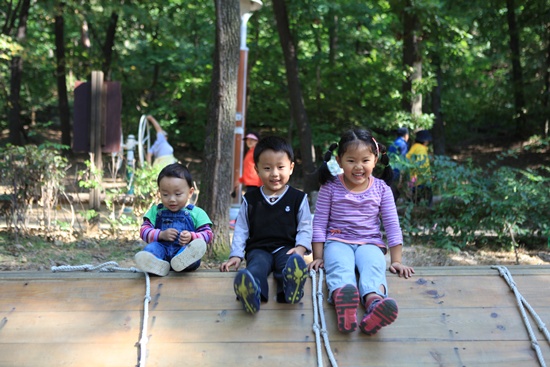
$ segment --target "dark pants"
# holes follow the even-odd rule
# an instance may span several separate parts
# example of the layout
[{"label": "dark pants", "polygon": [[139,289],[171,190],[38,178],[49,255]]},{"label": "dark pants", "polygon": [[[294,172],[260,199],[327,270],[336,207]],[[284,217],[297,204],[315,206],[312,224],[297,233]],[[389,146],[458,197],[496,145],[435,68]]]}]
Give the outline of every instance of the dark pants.
[{"label": "dark pants", "polygon": [[273,253],[259,249],[255,249],[246,253],[246,269],[253,275],[261,290],[261,297],[263,302],[267,302],[269,298],[268,276],[273,272],[274,278],[277,283],[277,302],[281,303],[285,303],[283,284],[283,271],[290,256],[286,253],[293,247],[284,247]]}]

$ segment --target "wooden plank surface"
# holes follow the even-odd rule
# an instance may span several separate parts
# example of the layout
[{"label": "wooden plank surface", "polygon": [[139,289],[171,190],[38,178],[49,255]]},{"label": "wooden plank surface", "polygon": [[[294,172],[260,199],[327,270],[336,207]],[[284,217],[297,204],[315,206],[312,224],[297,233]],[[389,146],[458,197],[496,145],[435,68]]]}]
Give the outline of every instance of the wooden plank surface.
[{"label": "wooden plank surface", "polygon": [[[415,277],[407,280],[388,274],[390,295],[397,300],[400,311],[395,323],[371,337],[359,333],[341,334],[336,330],[334,310],[327,302],[323,304],[331,346],[339,366],[539,366],[513,293],[495,269],[488,267],[417,268]],[[139,362],[145,283],[143,273],[98,273],[0,272],[0,366],[136,366]],[[199,271],[191,274],[171,274],[166,277],[151,277],[151,302],[149,306],[147,358],[146,366],[317,366],[317,351],[313,330],[313,307],[310,281],[306,287],[306,297],[297,305],[278,304],[274,300],[274,285],[270,291],[270,301],[262,305],[259,314],[249,315],[243,312],[232,291],[233,273]],[[516,285],[545,323],[550,324],[550,267],[509,267]],[[550,361],[550,345],[533,323],[533,328],[545,358]],[[324,367],[330,365],[323,347],[322,356]],[[359,318],[364,313],[360,305]]]}]

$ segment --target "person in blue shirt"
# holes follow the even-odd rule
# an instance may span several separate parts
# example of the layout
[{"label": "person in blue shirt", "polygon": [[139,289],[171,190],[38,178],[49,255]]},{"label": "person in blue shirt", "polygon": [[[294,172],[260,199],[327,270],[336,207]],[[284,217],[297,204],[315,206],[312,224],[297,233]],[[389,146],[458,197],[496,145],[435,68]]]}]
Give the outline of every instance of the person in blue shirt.
[{"label": "person in blue shirt", "polygon": [[408,147],[407,143],[409,139],[409,132],[406,127],[402,127],[397,130],[397,137],[392,144],[388,149],[389,152],[405,157],[408,151]]},{"label": "person in blue shirt", "polygon": [[400,127],[402,128],[397,129],[397,137],[392,144],[388,147],[388,153],[393,156],[394,160],[393,175],[393,180],[391,186],[392,191],[394,196],[394,199],[396,202],[400,195],[399,190],[400,179],[401,177],[399,163],[400,158],[404,160],[408,151],[409,130],[405,127]]}]

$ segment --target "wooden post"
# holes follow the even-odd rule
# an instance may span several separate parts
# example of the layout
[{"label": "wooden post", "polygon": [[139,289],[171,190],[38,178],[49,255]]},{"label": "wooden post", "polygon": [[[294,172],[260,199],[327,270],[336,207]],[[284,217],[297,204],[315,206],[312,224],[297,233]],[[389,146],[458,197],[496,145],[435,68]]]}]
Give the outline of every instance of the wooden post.
[{"label": "wooden post", "polygon": [[95,185],[96,187],[91,188],[90,195],[90,209],[99,210],[101,202],[100,197],[103,167],[102,166],[102,129],[104,125],[105,113],[105,95],[103,79],[103,72],[99,71],[92,71],[91,90],[91,109],[90,132],[90,150],[92,158],[92,172],[98,172],[98,175],[92,175],[92,179],[97,181],[98,185]]}]

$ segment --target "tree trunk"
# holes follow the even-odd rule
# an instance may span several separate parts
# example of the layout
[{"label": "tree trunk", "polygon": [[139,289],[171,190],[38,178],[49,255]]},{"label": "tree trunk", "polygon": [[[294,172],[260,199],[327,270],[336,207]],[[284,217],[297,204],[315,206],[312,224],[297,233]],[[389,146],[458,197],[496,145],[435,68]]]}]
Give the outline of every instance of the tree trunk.
[{"label": "tree trunk", "polygon": [[527,137],[528,133],[527,119],[525,113],[525,101],[523,89],[522,67],[520,61],[520,57],[519,30],[516,23],[514,0],[506,0],[508,27],[509,31],[512,68],[512,78],[514,98],[515,108],[515,114],[514,119],[516,122],[516,132],[522,137]]},{"label": "tree trunk", "polygon": [[403,110],[417,116],[422,113],[422,94],[416,94],[413,87],[414,81],[422,79],[422,64],[419,51],[419,42],[416,33],[418,30],[418,19],[414,12],[413,6],[410,0],[406,0],[405,5],[402,11],[403,23],[403,66],[407,76],[410,72],[410,76],[405,79],[402,84],[402,106]]},{"label": "tree trunk", "polygon": [[437,83],[433,88],[431,93],[432,111],[435,117],[433,129],[433,137],[434,135],[433,143],[434,155],[445,155],[445,141],[444,126],[443,119],[441,111],[441,92],[442,78],[441,61],[439,57],[435,55],[434,60],[434,66],[436,70],[436,79]]},{"label": "tree trunk", "polygon": [[110,68],[111,64],[114,44],[115,42],[116,28],[118,20],[118,16],[116,12],[112,12],[109,24],[106,35],[106,39],[103,50],[104,59],[103,63],[102,68],[106,81],[111,80]]},{"label": "tree trunk", "polygon": [[549,136],[549,127],[550,123],[549,121],[550,113],[549,109],[550,93],[550,23],[548,23],[546,27],[546,39],[547,43],[546,58],[546,66],[544,74],[544,85],[543,102],[543,106],[546,112],[546,118],[544,122],[543,131],[544,136],[547,137]]},{"label": "tree trunk", "polygon": [[[19,146],[25,144],[25,137],[23,125],[20,114],[21,110],[20,99],[21,84],[23,71],[23,60],[21,56],[14,56],[10,64],[11,73],[10,82],[9,111],[8,109],[9,143]],[[19,21],[17,31],[15,38],[18,42],[22,43],[26,36],[27,21],[30,7],[30,0],[24,0],[21,7],[19,15]]]},{"label": "tree trunk", "polygon": [[208,250],[208,254],[218,253],[228,246],[230,242],[229,213],[230,195],[232,187],[231,179],[232,174],[233,134],[235,125],[237,97],[237,88],[239,57],[240,13],[239,0],[215,0],[216,16],[216,35],[211,86],[211,95],[208,108],[209,114],[206,128],[205,151],[205,162],[201,185],[201,192],[199,198],[199,204],[208,214],[213,223],[213,230],[216,235]]},{"label": "tree trunk", "polygon": [[64,35],[64,22],[62,9],[60,9],[59,13],[55,18],[55,35],[56,55],[57,67],[56,71],[57,75],[58,103],[58,109],[61,126],[61,132],[62,134],[61,143],[66,146],[71,146],[71,136],[70,113],[68,98],[66,78],[66,65],[65,58]]},{"label": "tree trunk", "polygon": [[308,193],[318,188],[317,180],[313,173],[315,169],[312,140],[312,136],[304,103],[299,77],[296,46],[290,32],[287,10],[284,0],[273,0],[273,6],[277,27],[284,56],[285,62],[287,82],[289,91],[292,117],[297,125],[300,142],[300,154],[304,180],[304,191]]}]

